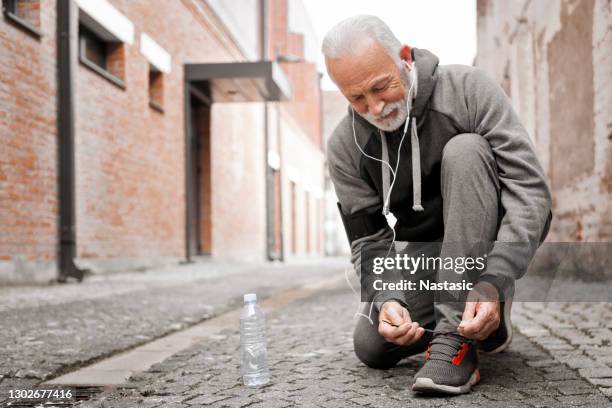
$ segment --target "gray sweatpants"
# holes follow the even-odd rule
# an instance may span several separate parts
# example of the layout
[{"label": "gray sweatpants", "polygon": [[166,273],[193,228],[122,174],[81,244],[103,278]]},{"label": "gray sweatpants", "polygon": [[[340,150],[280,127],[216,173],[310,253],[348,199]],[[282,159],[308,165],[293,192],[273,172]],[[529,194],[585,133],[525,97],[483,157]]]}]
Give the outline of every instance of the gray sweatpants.
[{"label": "gray sweatpants", "polygon": [[[488,143],[482,136],[475,134],[460,134],[451,139],[444,147],[441,166],[441,190],[443,201],[444,236],[439,256],[443,258],[448,257],[480,257],[489,249],[485,246],[475,246],[474,243],[491,243],[495,241],[503,213],[500,201],[500,183],[494,155]],[[374,306],[371,317],[374,325],[364,318],[359,318],[354,333],[354,342],[355,352],[359,359],[367,365],[376,368],[386,368],[394,366],[402,358],[424,351],[431,337],[429,332],[419,341],[409,346],[398,346],[388,342],[378,334],[378,312]],[[455,330],[460,322],[464,307],[464,302],[437,301],[430,290],[415,294],[410,292],[410,298],[405,299],[412,320],[418,322],[421,326],[442,331]],[[362,313],[367,315],[370,310],[370,303],[364,303]],[[471,282],[477,281],[478,277],[471,276]],[[450,276],[445,274],[445,280]]]}]

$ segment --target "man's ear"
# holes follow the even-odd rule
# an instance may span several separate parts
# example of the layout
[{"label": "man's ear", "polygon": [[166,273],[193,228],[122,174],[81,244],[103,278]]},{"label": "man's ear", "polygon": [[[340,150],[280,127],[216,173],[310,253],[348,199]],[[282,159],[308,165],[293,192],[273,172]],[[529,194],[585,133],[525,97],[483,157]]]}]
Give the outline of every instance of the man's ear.
[{"label": "man's ear", "polygon": [[409,63],[413,62],[412,61],[411,51],[411,47],[407,45],[402,45],[400,49],[400,58],[405,61]]}]

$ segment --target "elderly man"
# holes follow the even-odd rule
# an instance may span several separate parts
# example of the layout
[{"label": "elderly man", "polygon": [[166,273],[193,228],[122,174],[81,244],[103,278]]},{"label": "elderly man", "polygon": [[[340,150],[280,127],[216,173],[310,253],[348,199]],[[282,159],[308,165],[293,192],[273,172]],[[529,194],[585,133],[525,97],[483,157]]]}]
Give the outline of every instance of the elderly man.
[{"label": "elderly man", "polygon": [[[475,285],[464,302],[443,299],[429,292],[364,289],[367,297],[363,315],[372,317],[358,320],[354,334],[355,353],[368,367],[390,368],[403,358],[426,350],[425,365],[416,373],[412,389],[421,392],[466,393],[479,380],[478,351],[500,352],[511,342],[510,309],[515,280],[523,275],[538,246],[547,234],[551,216],[551,195],[529,137],[500,87],[479,69],[459,65],[439,66],[437,57],[429,51],[402,45],[383,21],[373,16],[357,16],[341,22],[329,31],[322,44],[329,75],[349,102],[348,114],[335,130],[328,143],[329,168],[352,251],[351,259],[358,273],[371,273],[360,270],[362,253],[375,245],[392,246],[394,241],[411,243],[440,242],[439,257],[486,257],[486,268],[471,279]],[[443,280],[439,270],[435,279]]]}]

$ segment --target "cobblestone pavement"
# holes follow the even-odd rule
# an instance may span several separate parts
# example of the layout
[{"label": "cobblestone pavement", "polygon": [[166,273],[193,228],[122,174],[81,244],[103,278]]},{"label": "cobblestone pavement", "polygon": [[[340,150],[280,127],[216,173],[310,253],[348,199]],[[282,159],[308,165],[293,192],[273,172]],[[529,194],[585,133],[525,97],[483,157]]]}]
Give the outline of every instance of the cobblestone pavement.
[{"label": "cobblestone pavement", "polygon": [[517,304],[513,313],[514,321],[522,333],[538,345],[550,351],[555,362],[564,364],[577,371],[579,375],[598,388],[604,394],[612,398],[612,303],[584,303],[551,302],[547,303],[530,302]]},{"label": "cobblestone pavement", "polygon": [[[82,407],[177,407],[198,406],[233,407],[256,406],[276,407],[295,406],[398,406],[483,406],[578,406],[609,407],[611,402],[605,395],[610,380],[609,367],[611,349],[608,345],[610,304],[580,306],[562,305],[547,307],[535,304],[519,305],[516,309],[517,322],[525,334],[517,333],[509,350],[501,354],[481,356],[482,381],[471,394],[450,398],[415,396],[409,389],[411,379],[423,360],[422,354],[405,360],[397,367],[389,370],[373,370],[361,364],[353,354],[352,341],[353,314],[356,306],[356,296],[344,288],[321,292],[306,300],[294,303],[268,316],[269,361],[273,378],[270,384],[260,389],[250,389],[241,384],[238,355],[239,337],[237,326],[153,366],[146,372],[134,375],[125,386],[99,394],[95,399],[82,403]],[[584,350],[585,358],[600,351],[607,351],[606,357],[599,356],[581,363],[576,350]],[[578,327],[585,336],[572,334],[568,331]],[[570,327],[561,325],[571,320]],[[583,313],[592,317],[584,320]],[[572,313],[566,319],[564,312]]]},{"label": "cobblestone pavement", "polygon": [[289,264],[226,264],[207,262],[165,268],[144,273],[127,273],[91,277],[80,284],[0,288],[0,402],[8,389],[27,389],[42,381],[117,352],[131,348],[237,307],[242,303],[242,293],[256,290],[260,297],[266,297],[282,288],[294,287],[330,275],[333,271],[341,272],[344,264],[337,260]]}]

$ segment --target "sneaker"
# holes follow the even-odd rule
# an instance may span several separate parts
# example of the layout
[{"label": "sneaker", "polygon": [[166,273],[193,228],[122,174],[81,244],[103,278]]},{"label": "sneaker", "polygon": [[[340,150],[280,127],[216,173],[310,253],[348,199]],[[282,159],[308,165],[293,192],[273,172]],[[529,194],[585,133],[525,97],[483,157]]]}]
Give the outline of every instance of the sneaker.
[{"label": "sneaker", "polygon": [[412,390],[417,392],[428,393],[462,394],[470,391],[472,386],[480,380],[477,349],[473,342],[458,334],[452,333],[435,334],[425,354],[425,364],[416,374]]},{"label": "sneaker", "polygon": [[499,328],[486,339],[479,344],[479,349],[483,352],[492,354],[501,352],[509,346],[512,340],[513,334],[511,319],[511,314],[512,298],[509,297],[506,301],[501,303],[500,310],[501,308],[500,324]]}]

